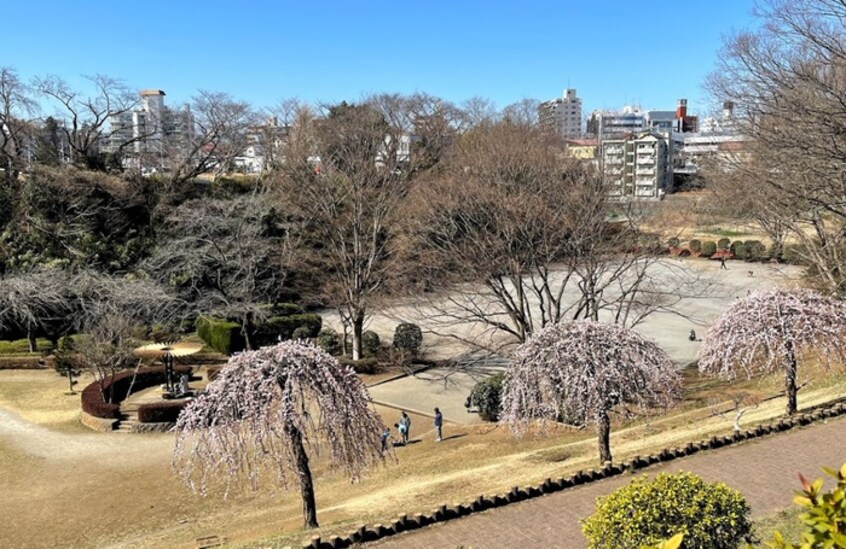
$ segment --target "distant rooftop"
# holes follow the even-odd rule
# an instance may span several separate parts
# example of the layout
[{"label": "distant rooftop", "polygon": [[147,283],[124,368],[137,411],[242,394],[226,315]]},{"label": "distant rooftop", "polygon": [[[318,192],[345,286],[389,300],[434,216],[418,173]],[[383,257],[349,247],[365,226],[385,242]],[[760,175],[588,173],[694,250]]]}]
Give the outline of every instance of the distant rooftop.
[{"label": "distant rooftop", "polygon": [[166,95],[164,91],[163,90],[153,89],[144,89],[146,90],[141,90],[139,94],[141,96],[164,96]]}]

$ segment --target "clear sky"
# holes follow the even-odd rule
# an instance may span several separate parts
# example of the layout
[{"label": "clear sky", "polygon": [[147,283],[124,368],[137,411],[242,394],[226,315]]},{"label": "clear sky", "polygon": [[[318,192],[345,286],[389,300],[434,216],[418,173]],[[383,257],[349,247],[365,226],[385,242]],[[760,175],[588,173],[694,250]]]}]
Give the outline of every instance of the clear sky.
[{"label": "clear sky", "polygon": [[198,89],[224,91],[262,107],[292,96],[307,101],[354,100],[369,92],[425,92],[458,102],[473,96],[487,97],[501,107],[524,98],[552,99],[569,86],[577,89],[585,111],[640,103],[646,109],[673,110],[678,98],[688,98],[691,112],[704,113],[710,100],[701,83],[712,69],[723,35],[752,26],[752,0],[668,0],[448,1],[384,2],[361,0],[312,2],[195,0],[93,1],[3,0],[3,30],[0,34],[0,66],[12,66],[25,78],[54,73],[77,85],[80,75],[97,73],[120,78],[133,87],[165,89],[168,105],[185,101]]}]

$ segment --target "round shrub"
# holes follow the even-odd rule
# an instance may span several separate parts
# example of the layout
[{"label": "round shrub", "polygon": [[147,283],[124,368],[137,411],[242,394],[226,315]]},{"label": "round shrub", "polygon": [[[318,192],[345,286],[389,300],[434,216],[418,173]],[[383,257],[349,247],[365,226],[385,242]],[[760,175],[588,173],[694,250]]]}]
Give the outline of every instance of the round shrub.
[{"label": "round shrub", "polygon": [[323,350],[332,355],[337,355],[340,351],[341,345],[337,332],[328,328],[323,330],[318,334],[317,341],[317,345],[323,349]]},{"label": "round shrub", "polygon": [[673,237],[668,240],[668,246],[672,248],[676,248],[680,245],[680,240],[677,238]]},{"label": "round shrub", "polygon": [[717,249],[717,245],[712,241],[704,241],[701,245],[701,255],[704,257],[711,257],[716,253]]},{"label": "round shrub", "polygon": [[740,493],[722,483],[708,483],[692,473],[681,472],[676,474],[659,474],[652,480],[644,476],[598,500],[596,512],[584,522],[583,531],[591,549],[635,549],[661,541],[679,533],[684,533],[684,549],[712,549],[736,547],[742,540],[751,538],[752,524],[749,518],[750,507]]},{"label": "round shrub", "polygon": [[749,256],[745,244],[741,241],[733,241],[730,247],[730,250],[733,256],[741,259],[745,259]]},{"label": "round shrub", "polygon": [[378,352],[380,350],[381,344],[379,336],[376,332],[370,331],[365,331],[362,335],[362,350],[365,356],[375,356]]},{"label": "round shrub", "polygon": [[750,259],[758,260],[764,258],[766,250],[766,248],[764,244],[757,240],[749,240],[744,243],[745,247],[747,251],[747,254]]},{"label": "round shrub", "polygon": [[411,356],[418,357],[422,344],[422,331],[418,325],[409,323],[401,323],[396,328],[394,334],[393,343],[394,347],[402,351],[408,352]]},{"label": "round shrub", "polygon": [[478,410],[480,417],[485,421],[494,422],[498,421],[501,408],[501,399],[504,376],[504,373],[499,373],[491,377],[478,382],[471,391],[470,396],[471,405],[475,406]]},{"label": "round shrub", "polygon": [[729,250],[731,241],[727,238],[722,238],[718,240],[717,244],[717,248],[720,250]]},{"label": "round shrub", "polygon": [[300,326],[293,331],[292,335],[292,339],[297,340],[304,339],[308,339],[312,337],[313,330],[307,326]]},{"label": "round shrub", "polygon": [[701,251],[702,245],[701,241],[697,239],[694,239],[690,240],[688,245],[689,249],[693,252],[697,252]]}]

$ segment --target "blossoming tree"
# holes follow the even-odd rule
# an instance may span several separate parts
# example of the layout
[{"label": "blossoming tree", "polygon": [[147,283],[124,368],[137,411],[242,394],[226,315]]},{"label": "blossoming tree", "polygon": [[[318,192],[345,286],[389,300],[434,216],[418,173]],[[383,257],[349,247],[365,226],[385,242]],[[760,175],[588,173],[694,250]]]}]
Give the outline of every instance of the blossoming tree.
[{"label": "blossoming tree", "polygon": [[610,412],[618,405],[633,406],[634,413],[648,408],[671,406],[681,395],[681,377],[668,356],[658,345],[623,327],[590,320],[581,320],[555,324],[545,328],[517,349],[513,363],[505,377],[501,421],[509,423],[515,433],[520,434],[539,421],[542,426],[545,420],[554,421],[561,417],[578,417],[596,425],[599,442],[600,462],[612,461],[610,446]]},{"label": "blossoming tree", "polygon": [[299,341],[286,341],[274,346],[239,354],[231,358],[216,380],[209,384],[207,392],[188,405],[180,415],[176,426],[177,436],[173,462],[175,470],[191,489],[204,495],[218,485],[225,488],[225,494],[242,482],[254,490],[264,478],[274,479],[286,489],[294,478],[299,484],[302,496],[305,527],[317,527],[316,505],[308,455],[326,447],[330,462],[355,481],[367,466],[383,458],[379,436],[383,428],[382,422],[368,406],[370,398],[364,385],[351,367],[341,367],[337,360],[315,346]]},{"label": "blossoming tree", "polygon": [[745,373],[747,378],[783,370],[787,400],[787,415],[797,412],[797,368],[806,351],[814,351],[813,358],[819,360],[826,369],[843,361],[846,356],[846,303],[808,290],[771,290],[752,293],[749,297],[736,300],[712,325],[700,351],[699,370],[704,373],[719,376],[725,379],[733,379],[740,373]]}]

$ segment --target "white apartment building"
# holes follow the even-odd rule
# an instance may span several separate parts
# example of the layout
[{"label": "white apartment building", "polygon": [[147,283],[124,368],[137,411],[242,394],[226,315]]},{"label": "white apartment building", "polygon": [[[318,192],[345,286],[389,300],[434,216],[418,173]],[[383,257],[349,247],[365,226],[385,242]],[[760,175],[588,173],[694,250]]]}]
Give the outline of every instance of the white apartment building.
[{"label": "white apartment building", "polygon": [[602,169],[609,185],[611,196],[623,199],[657,200],[663,197],[665,190],[672,182],[672,144],[665,136],[655,132],[642,132],[637,135],[631,135],[618,139],[610,139],[602,141],[601,160]]},{"label": "white apartment building", "polygon": [[575,89],[565,89],[562,97],[541,103],[538,108],[539,121],[542,127],[565,138],[572,139],[580,138],[582,131],[582,99],[578,98]]},{"label": "white apartment building", "polygon": [[619,111],[607,111],[599,110],[592,112],[588,124],[588,134],[594,136],[603,141],[609,139],[618,139],[628,134],[641,132],[647,128],[647,114],[638,107],[632,106],[627,106]]}]

